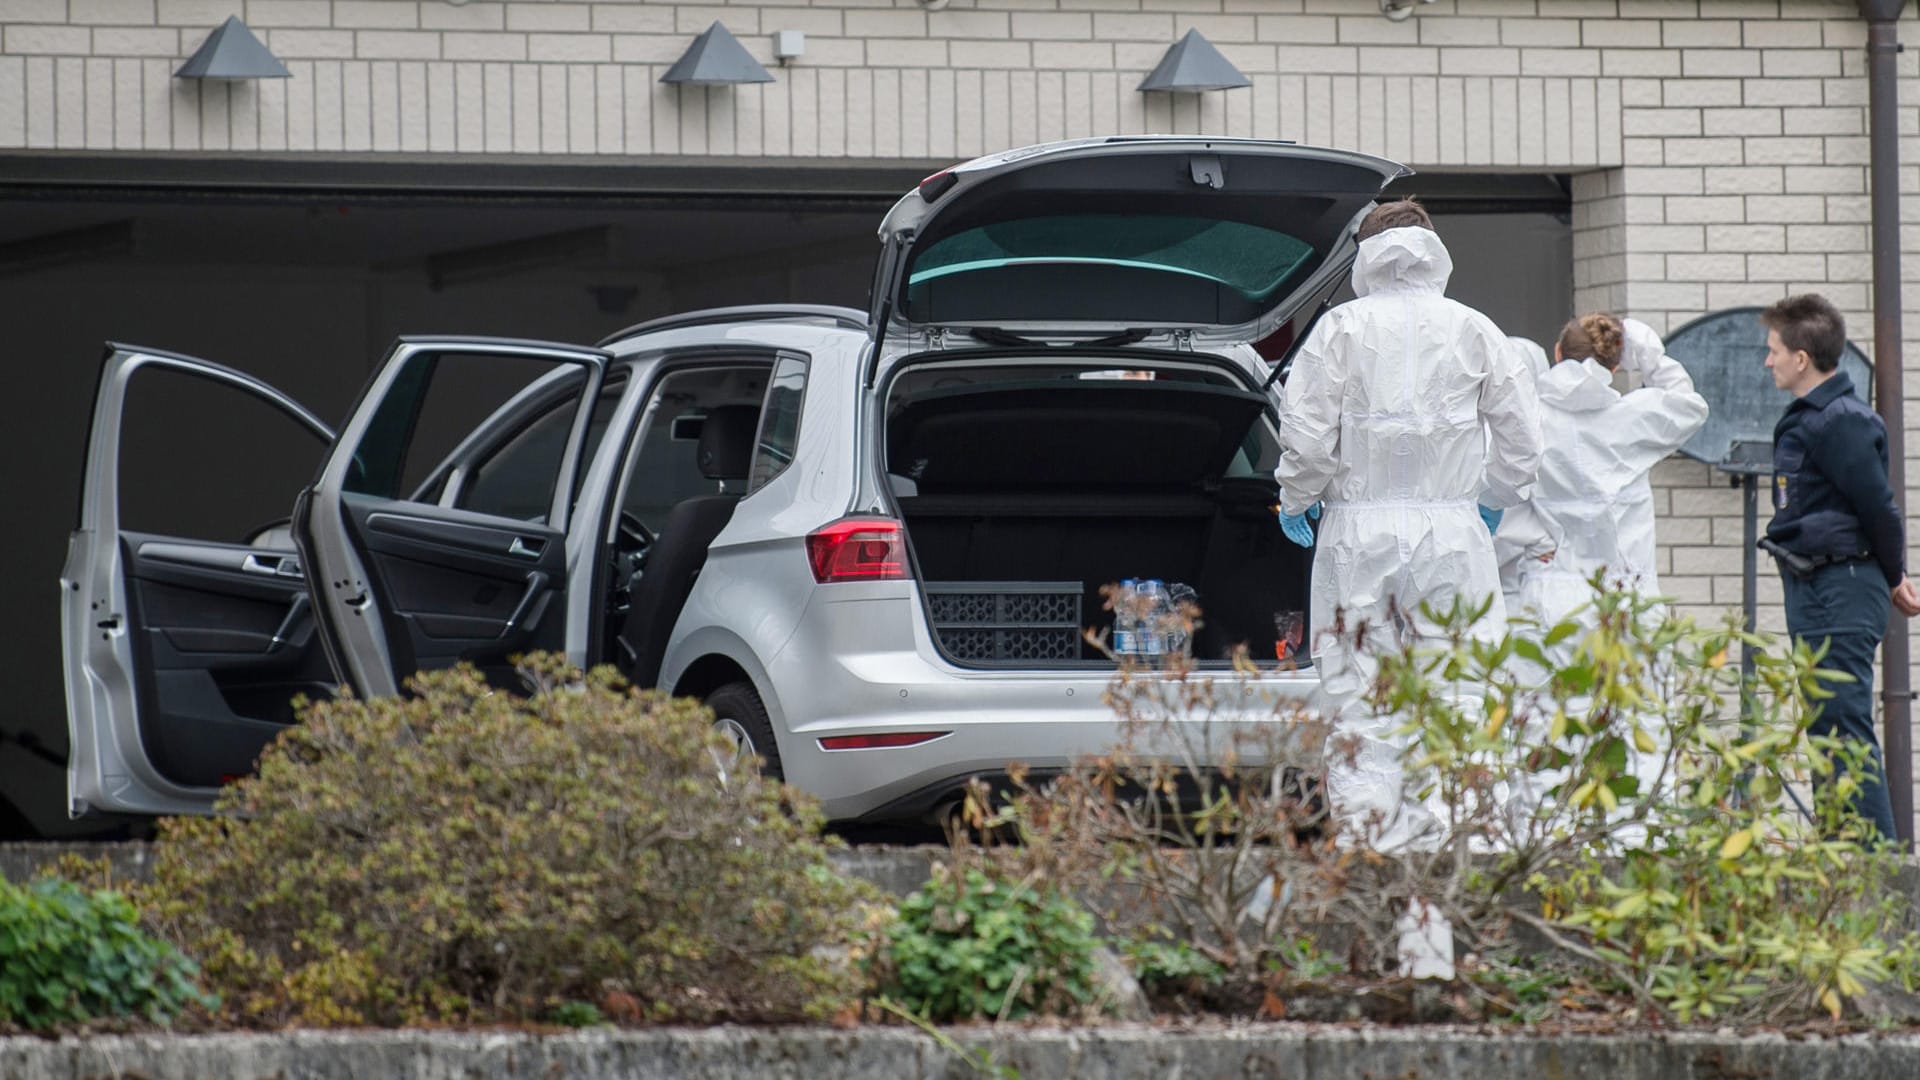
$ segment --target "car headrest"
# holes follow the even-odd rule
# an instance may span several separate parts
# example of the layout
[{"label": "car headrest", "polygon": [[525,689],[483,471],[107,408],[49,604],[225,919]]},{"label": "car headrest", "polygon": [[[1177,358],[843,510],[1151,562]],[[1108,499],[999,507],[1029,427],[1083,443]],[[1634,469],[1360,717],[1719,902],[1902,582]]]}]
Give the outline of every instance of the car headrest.
[{"label": "car headrest", "polygon": [[701,425],[697,451],[697,464],[704,477],[715,480],[743,479],[749,474],[760,410],[757,406],[733,405],[713,408],[706,415]]}]

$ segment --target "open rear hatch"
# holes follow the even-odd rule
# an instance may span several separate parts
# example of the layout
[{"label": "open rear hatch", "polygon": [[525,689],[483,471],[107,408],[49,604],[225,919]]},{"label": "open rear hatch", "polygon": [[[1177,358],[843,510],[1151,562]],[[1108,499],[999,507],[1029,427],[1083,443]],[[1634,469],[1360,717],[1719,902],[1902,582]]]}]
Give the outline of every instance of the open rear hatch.
[{"label": "open rear hatch", "polygon": [[1389,181],[1409,171],[1393,162],[1357,153],[1268,141],[1141,136],[1056,142],[981,158],[931,176],[895,205],[882,225],[883,252],[873,297],[873,326],[891,345],[923,328],[986,328],[1004,333],[1064,329],[1087,333],[1188,331],[1197,343],[1251,343],[1269,336],[1343,271],[1352,258],[1351,226]]},{"label": "open rear hatch", "polygon": [[1111,627],[1100,587],[1130,577],[1192,588],[1205,624],[1191,642],[1196,660],[1218,662],[1243,645],[1258,659],[1277,654],[1280,625],[1304,615],[1311,555],[1285,542],[1272,517],[1278,430],[1255,351],[1292,338],[1346,272],[1355,252],[1352,229],[1386,184],[1409,171],[1394,162],[1350,152],[1252,140],[1143,135],[1053,143],[981,158],[929,177],[889,211],[873,297],[874,383],[886,393],[883,440],[890,486],[927,599],[929,622],[944,653],[958,662],[1045,668],[1102,662],[1101,653],[1080,641],[1079,627]]}]

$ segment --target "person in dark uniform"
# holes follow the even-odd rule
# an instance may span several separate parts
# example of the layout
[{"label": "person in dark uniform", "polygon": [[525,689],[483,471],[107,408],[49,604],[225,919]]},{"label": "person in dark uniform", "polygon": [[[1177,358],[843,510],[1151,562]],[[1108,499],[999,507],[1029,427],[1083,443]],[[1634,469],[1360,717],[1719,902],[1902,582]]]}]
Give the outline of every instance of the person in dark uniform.
[{"label": "person in dark uniform", "polygon": [[1761,313],[1768,332],[1767,365],[1777,386],[1795,397],[1774,429],[1774,514],[1761,545],[1780,561],[1789,634],[1817,649],[1824,641],[1830,649],[1822,665],[1852,675],[1853,682],[1834,682],[1809,732],[1863,743],[1871,749],[1871,776],[1859,776],[1860,789],[1851,802],[1861,817],[1890,841],[1896,834],[1881,754],[1873,728],[1873,663],[1893,607],[1907,618],[1920,613],[1920,594],[1906,577],[1904,524],[1889,482],[1886,432],[1883,420],[1856,395],[1850,377],[1836,368],[1847,342],[1842,316],[1824,296],[1809,294],[1784,298]]}]

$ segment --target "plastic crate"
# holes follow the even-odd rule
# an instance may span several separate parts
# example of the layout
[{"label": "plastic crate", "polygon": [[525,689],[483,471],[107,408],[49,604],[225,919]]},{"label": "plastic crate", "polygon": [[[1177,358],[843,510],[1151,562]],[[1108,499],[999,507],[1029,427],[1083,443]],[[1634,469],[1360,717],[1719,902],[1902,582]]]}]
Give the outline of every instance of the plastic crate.
[{"label": "plastic crate", "polygon": [[1015,662],[1041,660],[1074,660],[1080,658],[1082,585],[1077,582],[930,582],[925,585],[932,626],[944,650],[957,660]]}]

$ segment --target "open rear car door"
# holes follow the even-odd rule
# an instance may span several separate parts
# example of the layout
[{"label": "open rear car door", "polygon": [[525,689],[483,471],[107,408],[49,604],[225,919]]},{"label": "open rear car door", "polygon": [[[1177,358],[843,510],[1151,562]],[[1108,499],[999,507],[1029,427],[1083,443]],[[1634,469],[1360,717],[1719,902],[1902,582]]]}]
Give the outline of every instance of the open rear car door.
[{"label": "open rear car door", "polygon": [[[349,417],[312,486],[302,493],[294,513],[294,533],[314,585],[316,613],[338,675],[363,696],[395,694],[410,674],[470,661],[502,685],[512,685],[512,657],[537,650],[561,651],[566,645],[566,595],[572,577],[592,551],[587,529],[569,543],[569,525],[585,457],[601,431],[592,422],[610,354],[595,349],[548,343],[464,337],[400,339],[390,351]],[[485,439],[487,453],[475,455],[475,439]]]}]

